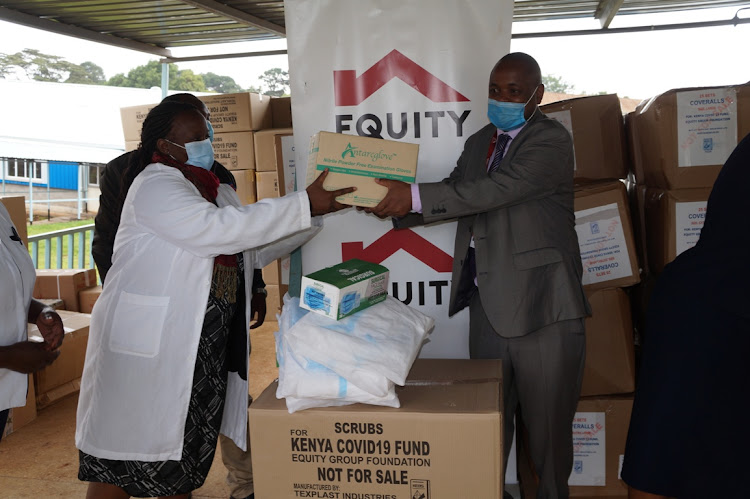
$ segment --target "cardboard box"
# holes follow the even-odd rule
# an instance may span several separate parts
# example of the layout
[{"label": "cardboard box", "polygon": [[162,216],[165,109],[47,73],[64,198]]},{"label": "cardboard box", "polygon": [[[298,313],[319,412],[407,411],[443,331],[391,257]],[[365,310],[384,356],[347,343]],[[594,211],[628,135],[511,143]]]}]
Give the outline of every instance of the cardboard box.
[{"label": "cardboard box", "polygon": [[63,310],[65,309],[64,305],[64,301],[58,298],[48,299],[42,299],[36,299],[41,302],[46,306],[48,306],[55,310]]},{"label": "cardboard box", "polygon": [[26,211],[25,196],[7,196],[5,197],[0,197],[0,202],[4,205],[10,216],[12,222],[15,226],[19,236],[21,239],[24,245],[28,247],[27,225],[28,221]]},{"label": "cardboard box", "polygon": [[280,314],[283,303],[282,299],[288,288],[288,286],[283,286],[279,284],[267,284],[266,286],[267,296],[266,301],[267,313],[266,318],[270,321],[276,320],[276,314]]},{"label": "cardboard box", "polygon": [[253,135],[254,132],[249,131],[247,132],[237,132],[215,133],[213,143],[214,159],[230,170],[250,170],[255,168],[254,142]]},{"label": "cardboard box", "polygon": [[256,497],[279,499],[303,497],[376,498],[407,498],[422,497],[434,499],[477,498],[502,498],[503,482],[502,402],[501,389],[502,370],[500,361],[430,360],[428,365],[420,367],[424,361],[418,358],[412,370],[421,374],[416,378],[411,373],[406,386],[397,390],[401,405],[400,409],[360,404],[339,407],[310,409],[289,414],[284,401],[275,398],[276,383],[271,384],[251,406],[249,410]]},{"label": "cardboard box", "polygon": [[386,188],[375,183],[374,178],[393,179],[411,183],[415,181],[419,148],[418,144],[326,132],[320,132],[311,137],[307,168],[306,186],[310,185],[325,168],[329,168],[329,174],[324,184],[325,189],[332,190],[353,186],[357,187],[357,191],[338,197],[337,201],[347,205],[374,207],[381,201],[387,192]]},{"label": "cardboard box", "polygon": [[301,295],[300,306],[305,309],[338,320],[385,300],[388,293],[389,270],[384,266],[356,259],[351,259],[339,264],[303,276],[301,280]]},{"label": "cardboard box", "polygon": [[133,106],[120,108],[121,119],[123,130],[123,135],[126,142],[131,141],[140,142],[143,122],[150,111],[160,103],[152,103],[143,105]]},{"label": "cardboard box", "polygon": [[243,92],[230,94],[219,94],[207,96],[199,96],[199,99],[205,103],[209,110],[211,123],[216,133],[234,132],[260,130],[271,127],[272,119],[270,108],[270,97],[254,93]]},{"label": "cardboard box", "polygon": [[33,375],[28,374],[28,388],[25,406],[10,409],[9,415],[4,428],[0,428],[0,433],[3,437],[7,436],[25,426],[37,417],[37,411]]},{"label": "cardboard box", "polygon": [[661,272],[666,264],[675,259],[679,254],[692,247],[697,243],[705,220],[708,198],[711,192],[711,188],[697,189],[666,190],[655,188],[646,190],[646,211],[647,247],[651,269],[656,273]]},{"label": "cardboard box", "polygon": [[288,128],[292,127],[292,118],[291,97],[273,97],[270,102],[272,118],[272,124],[273,128]]},{"label": "cardboard box", "polygon": [[[633,397],[612,397],[608,398],[582,398],[579,402],[573,424],[574,460],[573,470],[569,480],[570,497],[578,499],[593,498],[627,498],[627,485],[621,480],[620,475],[633,401]],[[519,474],[521,478],[521,486],[524,497],[535,497],[538,486],[538,479],[529,455],[528,444],[528,434],[522,430],[519,445]]]},{"label": "cardboard box", "polygon": [[280,196],[297,191],[295,147],[293,135],[277,135],[275,138],[276,166],[278,175]]},{"label": "cardboard box", "polygon": [[[86,314],[62,310],[58,312],[62,319],[65,333],[59,356],[53,363],[45,368],[34,373],[34,380],[38,410],[66,396],[77,391],[80,387],[80,379],[83,369],[89,332],[90,314]],[[30,338],[41,340],[41,335],[35,325],[29,325],[28,333]]]},{"label": "cardboard box", "polygon": [[255,160],[255,169],[260,172],[263,171],[277,172],[276,136],[281,136],[292,135],[293,131],[292,128],[283,128],[279,129],[274,129],[260,130],[254,134]]},{"label": "cardboard box", "polygon": [[131,141],[127,140],[129,141],[125,141],[125,152],[129,152],[137,149],[140,143],[140,140],[135,140]]},{"label": "cardboard box", "polygon": [[674,89],[643,102],[636,109],[632,118],[633,138],[632,152],[637,182],[649,186],[672,190],[690,188],[711,188],[722,166],[739,141],[750,132],[750,84],[730,86]]},{"label": "cardboard box", "polygon": [[262,269],[262,278],[266,285],[276,284],[276,285],[280,284],[281,280],[280,278],[281,274],[280,259],[277,259]]},{"label": "cardboard box", "polygon": [[62,299],[65,305],[65,310],[79,312],[80,310],[78,294],[82,290],[97,285],[96,269],[37,269],[36,274],[36,280],[33,292],[33,298],[48,298],[46,299],[58,298]]},{"label": "cardboard box", "polygon": [[259,200],[267,198],[276,198],[280,195],[279,191],[278,174],[274,171],[267,171],[259,172],[255,171],[257,198]]},{"label": "cardboard box", "polygon": [[652,273],[649,263],[647,247],[648,243],[645,211],[647,187],[643,185],[633,184],[629,190],[629,196],[635,243],[638,260],[640,264],[642,277]]},{"label": "cardboard box", "polygon": [[244,204],[251,204],[257,201],[256,192],[256,176],[254,170],[235,170],[231,172],[235,179],[237,188],[236,192],[240,200]]},{"label": "cardboard box", "polygon": [[574,142],[575,164],[575,179],[621,179],[626,177],[628,168],[626,158],[627,153],[623,117],[618,96],[614,94],[581,97],[557,102],[541,106],[541,110],[548,116],[561,122],[571,134]]},{"label": "cardboard box", "polygon": [[586,293],[592,309],[592,316],[585,319],[586,341],[586,357],[581,396],[598,396],[631,393],[635,391],[635,359],[633,326],[629,296],[621,289],[615,287]]},{"label": "cardboard box", "polygon": [[639,283],[640,275],[625,185],[619,181],[608,181],[576,187],[574,204],[578,239],[583,267],[583,280],[584,288],[591,291],[608,287],[622,287]]},{"label": "cardboard box", "polygon": [[81,313],[91,314],[93,309],[94,305],[98,299],[101,294],[102,290],[102,286],[98,285],[79,291],[78,297],[79,299],[79,308]]}]

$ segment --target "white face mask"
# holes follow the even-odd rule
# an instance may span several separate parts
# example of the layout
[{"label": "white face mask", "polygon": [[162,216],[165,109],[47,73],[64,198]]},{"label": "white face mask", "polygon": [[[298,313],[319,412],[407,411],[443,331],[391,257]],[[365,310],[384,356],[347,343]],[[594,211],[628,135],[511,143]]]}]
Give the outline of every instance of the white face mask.
[{"label": "white face mask", "polygon": [[197,141],[186,143],[184,147],[167,139],[163,139],[170,143],[186,150],[188,157],[186,164],[202,168],[210,171],[214,162],[214,152],[210,138],[208,138],[201,141]]}]

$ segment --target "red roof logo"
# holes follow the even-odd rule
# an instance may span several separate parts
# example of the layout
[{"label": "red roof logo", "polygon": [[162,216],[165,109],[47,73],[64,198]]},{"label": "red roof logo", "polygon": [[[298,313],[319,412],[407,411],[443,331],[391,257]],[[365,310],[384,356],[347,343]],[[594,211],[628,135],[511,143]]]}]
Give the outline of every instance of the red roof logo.
[{"label": "red roof logo", "polygon": [[362,242],[342,242],[342,262],[354,258],[363,260],[373,263],[381,263],[400,249],[402,249],[438,272],[448,273],[452,271],[453,257],[424,238],[409,229],[397,231],[392,229],[365,248]]},{"label": "red roof logo", "polygon": [[346,70],[334,71],[335,106],[353,106],[358,105],[394,78],[398,78],[434,102],[468,102],[469,99],[433,75],[395,49],[388,54],[364,72],[357,78],[355,70]]}]

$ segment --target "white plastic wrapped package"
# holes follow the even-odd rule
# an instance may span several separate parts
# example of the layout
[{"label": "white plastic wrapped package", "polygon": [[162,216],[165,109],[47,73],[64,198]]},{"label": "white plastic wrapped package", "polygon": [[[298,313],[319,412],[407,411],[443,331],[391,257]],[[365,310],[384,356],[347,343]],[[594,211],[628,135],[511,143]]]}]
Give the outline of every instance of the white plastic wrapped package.
[{"label": "white plastic wrapped package", "polygon": [[305,314],[284,332],[284,341],[299,360],[304,357],[302,368],[313,362],[324,366],[360,389],[379,397],[388,397],[391,382],[402,386],[422,344],[435,325],[433,319],[405,305],[389,295],[386,300],[346,318],[336,321],[318,314]]},{"label": "white plastic wrapped package", "polygon": [[298,358],[290,349],[288,343],[284,341],[284,333],[287,329],[290,317],[296,315],[297,311],[287,314],[287,311],[296,308],[300,311],[307,312],[299,308],[299,299],[294,298],[290,301],[285,297],[284,313],[279,320],[280,331],[275,333],[277,357],[279,367],[279,380],[276,394],[277,398],[286,398],[287,410],[291,413],[305,408],[336,406],[358,403],[399,407],[399,401],[395,393],[395,386],[391,382],[385,397],[378,397],[360,389],[321,364]]}]

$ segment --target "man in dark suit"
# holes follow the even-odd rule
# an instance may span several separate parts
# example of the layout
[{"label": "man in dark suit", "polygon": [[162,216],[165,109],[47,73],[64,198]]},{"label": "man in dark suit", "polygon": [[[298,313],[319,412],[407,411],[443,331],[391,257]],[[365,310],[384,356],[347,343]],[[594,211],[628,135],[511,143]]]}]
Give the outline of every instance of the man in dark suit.
[{"label": "man in dark suit", "polygon": [[540,479],[539,498],[568,498],[567,482],[573,465],[572,422],[580,392],[585,356],[584,317],[591,313],[581,285],[582,267],[575,228],[573,182],[573,149],[571,136],[558,121],[547,118],[538,108],[544,92],[538,63],[526,53],[510,53],[494,66],[489,81],[488,124],[468,139],[455,169],[441,182],[410,185],[397,181],[377,180],[390,190],[382,202],[370,211],[380,217],[393,216],[396,228],[457,218],[449,315],[470,306],[470,357],[503,360],[504,431],[506,463],[514,429],[513,417],[518,409],[529,432],[530,453]]},{"label": "man in dark suit", "polygon": [[[123,178],[133,151],[123,154],[108,163],[102,172],[99,185],[101,193],[99,209],[95,218],[95,227],[92,245],[92,254],[100,275],[103,286],[108,271],[112,265],[112,260],[115,237],[120,221],[121,211],[126,192],[122,192]],[[246,453],[238,448],[233,441],[224,435],[220,435],[219,440],[222,450],[222,459],[228,470],[227,481],[234,498],[252,499],[254,489],[249,440]],[[266,298],[267,294],[260,269],[256,269],[253,278],[251,308],[257,319],[250,329],[256,328],[264,323],[266,312]],[[179,93],[165,97],[162,102],[181,102],[194,106],[208,121],[211,115],[205,103],[190,93]],[[211,171],[218,177],[220,182],[232,186],[236,191],[236,182],[231,172],[218,162],[214,161]]]}]

